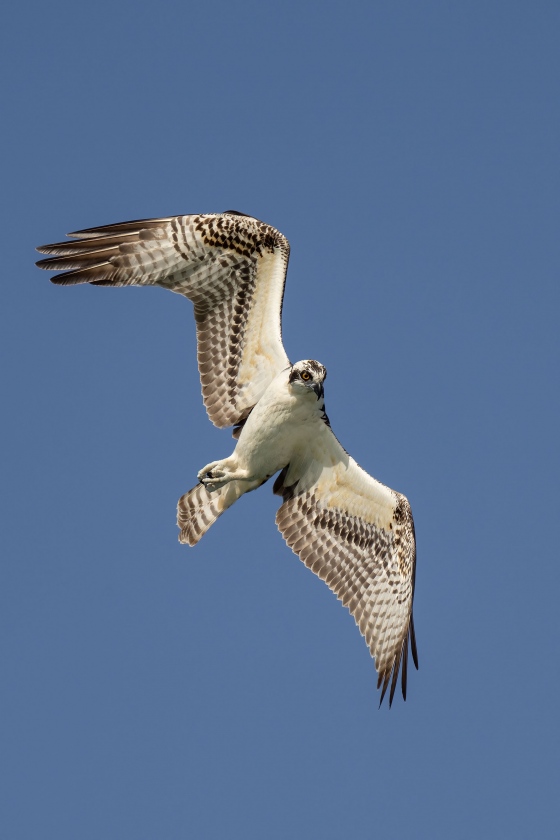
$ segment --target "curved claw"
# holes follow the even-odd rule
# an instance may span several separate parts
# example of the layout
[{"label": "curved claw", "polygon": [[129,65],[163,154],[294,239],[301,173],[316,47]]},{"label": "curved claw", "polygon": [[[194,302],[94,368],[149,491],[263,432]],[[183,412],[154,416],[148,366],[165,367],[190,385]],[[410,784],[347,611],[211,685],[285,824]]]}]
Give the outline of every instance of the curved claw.
[{"label": "curved claw", "polygon": [[219,462],[212,462],[204,467],[198,472],[197,477],[201,482],[206,477],[217,477],[222,471],[219,469],[216,470],[215,468],[219,467]]},{"label": "curved claw", "polygon": [[208,491],[212,492],[219,489],[228,483],[228,479],[221,479],[212,475],[208,474],[200,479],[200,483],[204,485]]},{"label": "curved claw", "polygon": [[201,483],[210,491],[216,490],[223,486],[229,480],[227,472],[221,465],[220,462],[213,462],[200,470],[197,477],[200,483]]}]

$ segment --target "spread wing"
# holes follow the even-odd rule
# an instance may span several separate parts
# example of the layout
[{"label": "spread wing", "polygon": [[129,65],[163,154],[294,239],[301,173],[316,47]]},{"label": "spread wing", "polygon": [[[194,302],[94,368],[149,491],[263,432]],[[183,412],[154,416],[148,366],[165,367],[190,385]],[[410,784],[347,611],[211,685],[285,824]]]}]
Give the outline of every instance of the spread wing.
[{"label": "spread wing", "polygon": [[403,696],[406,700],[407,669],[409,640],[416,669],[418,665],[412,612],[415,572],[415,540],[413,519],[407,498],[374,480],[347,454],[327,425],[319,433],[315,429],[276,480],[273,491],[285,499],[276,516],[277,525],[288,545],[313,572],[323,579],[352,614],[375,660],[382,702],[390,683],[389,705],[391,706],[400,670]]},{"label": "spread wing", "polygon": [[230,211],[222,214],[189,215],[129,222],[83,230],[68,235],[75,240],[39,247],[39,252],[52,255],[36,264],[42,269],[64,271],[51,279],[58,286],[85,283],[108,286],[158,285],[185,296],[193,302],[197,330],[198,362],[204,402],[210,419],[219,427],[242,423],[275,376],[289,364],[281,339],[281,310],[289,253],[289,241],[274,228],[252,217]]}]

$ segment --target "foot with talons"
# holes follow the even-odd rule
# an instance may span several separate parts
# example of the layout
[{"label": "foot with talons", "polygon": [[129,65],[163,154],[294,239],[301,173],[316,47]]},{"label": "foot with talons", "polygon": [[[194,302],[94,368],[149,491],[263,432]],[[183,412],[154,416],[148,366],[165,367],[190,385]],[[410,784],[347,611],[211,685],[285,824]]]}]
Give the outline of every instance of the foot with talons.
[{"label": "foot with talons", "polygon": [[231,480],[231,475],[225,468],[225,463],[218,461],[209,464],[199,471],[197,476],[199,481],[211,492],[219,489]]}]

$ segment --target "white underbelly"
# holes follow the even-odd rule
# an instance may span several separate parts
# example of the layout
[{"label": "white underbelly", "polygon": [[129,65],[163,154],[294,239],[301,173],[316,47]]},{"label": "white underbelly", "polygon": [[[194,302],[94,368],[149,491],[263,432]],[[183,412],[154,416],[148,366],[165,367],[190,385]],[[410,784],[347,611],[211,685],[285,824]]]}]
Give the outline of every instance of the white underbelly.
[{"label": "white underbelly", "polygon": [[318,414],[312,403],[307,406],[258,404],[249,417],[241,433],[235,453],[240,462],[254,475],[265,477],[271,476],[289,463],[295,451],[300,449],[305,439],[309,439],[310,425],[320,422]]}]

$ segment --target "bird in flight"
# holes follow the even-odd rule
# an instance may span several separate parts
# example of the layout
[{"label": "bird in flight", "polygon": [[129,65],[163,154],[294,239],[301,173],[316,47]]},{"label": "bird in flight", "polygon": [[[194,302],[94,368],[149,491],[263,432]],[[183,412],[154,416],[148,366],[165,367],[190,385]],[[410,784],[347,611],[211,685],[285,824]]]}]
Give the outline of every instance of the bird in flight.
[{"label": "bird in flight", "polygon": [[414,526],[408,499],[369,476],[344,449],[333,433],[324,406],[325,367],[313,359],[290,364],[281,339],[281,310],[290,249],[288,241],[277,229],[235,210],[223,213],[178,216],[127,222],[73,232],[69,240],[36,249],[49,257],[36,263],[40,268],[62,272],[50,278],[57,285],[91,284],[103,286],[156,285],[187,297],[193,302],[197,334],[197,352],[204,404],[210,419],[217,427],[232,427],[237,444],[228,458],[205,465],[198,474],[199,483],[178,501],[179,541],[194,546],[220,515],[244,494],[254,490],[276,474],[272,491],[283,499],[275,520],[289,547],[323,580],[351,612],[375,661],[382,701],[388,689],[391,706],[400,673],[402,696],[406,700],[408,648],[418,669],[418,662],[412,612],[416,561]]}]

